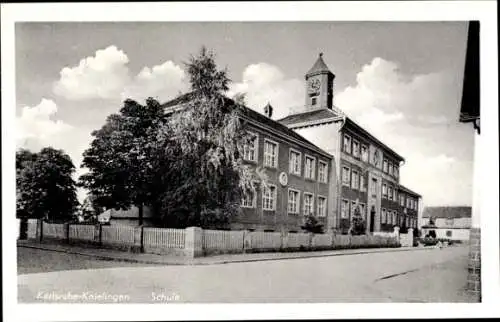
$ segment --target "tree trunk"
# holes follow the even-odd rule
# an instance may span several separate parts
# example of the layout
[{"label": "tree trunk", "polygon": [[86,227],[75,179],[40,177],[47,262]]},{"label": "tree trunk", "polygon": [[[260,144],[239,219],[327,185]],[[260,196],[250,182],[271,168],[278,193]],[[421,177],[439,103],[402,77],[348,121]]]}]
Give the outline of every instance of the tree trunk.
[{"label": "tree trunk", "polygon": [[142,226],[143,224],[143,211],[144,205],[142,204],[141,203],[138,207],[139,222],[139,226]]}]

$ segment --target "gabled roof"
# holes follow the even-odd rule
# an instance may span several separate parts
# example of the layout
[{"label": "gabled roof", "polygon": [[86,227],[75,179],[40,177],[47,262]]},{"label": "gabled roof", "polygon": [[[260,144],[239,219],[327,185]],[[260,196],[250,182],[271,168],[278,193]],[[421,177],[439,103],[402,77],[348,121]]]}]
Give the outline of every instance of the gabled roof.
[{"label": "gabled roof", "polygon": [[[400,161],[404,161],[404,158],[374,136],[362,127],[356,123],[350,118],[344,115],[340,109],[333,110],[324,108],[293,114],[279,120],[277,121],[289,127],[294,128],[304,126],[304,127],[340,121],[341,120],[345,120],[345,125],[351,127],[382,147]],[[415,195],[419,194],[414,193]]]},{"label": "gabled roof", "polygon": [[403,191],[409,194],[419,197],[421,197],[421,195],[413,191],[402,185],[399,185],[399,190]]},{"label": "gabled roof", "polygon": [[471,218],[472,211],[472,207],[466,206],[440,206],[436,207],[425,207],[423,213],[422,218],[445,218],[449,219],[456,218]]},{"label": "gabled roof", "polygon": [[325,63],[322,57],[324,53],[320,53],[317,60],[316,61],[312,67],[307,73],[306,75],[325,73],[331,73],[331,72]]},{"label": "gabled roof", "polygon": [[[240,105],[241,109],[241,117],[244,119],[255,122],[266,127],[270,130],[274,130],[294,139],[302,145],[327,157],[332,158],[331,154],[323,150],[293,130],[282,124],[264,115],[259,113],[252,109],[242,105]],[[182,108],[182,105],[188,103],[192,98],[193,94],[191,92],[182,95],[161,105],[165,108],[165,112],[170,114]],[[221,95],[221,99],[224,99],[224,104],[235,105],[235,101],[225,96]]]},{"label": "gabled roof", "polygon": [[308,111],[296,114],[289,115],[277,121],[282,124],[288,126],[297,124],[295,125],[306,123],[313,123],[317,121],[324,121],[327,119],[339,117],[340,115],[332,110],[326,108],[316,109],[317,110]]}]

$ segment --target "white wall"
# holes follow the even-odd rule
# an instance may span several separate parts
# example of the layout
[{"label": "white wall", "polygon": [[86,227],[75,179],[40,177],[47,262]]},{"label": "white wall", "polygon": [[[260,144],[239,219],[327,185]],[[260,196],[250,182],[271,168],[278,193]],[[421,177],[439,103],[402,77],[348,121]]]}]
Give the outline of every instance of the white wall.
[{"label": "white wall", "polygon": [[[438,228],[436,229],[424,229],[423,228],[421,237],[425,237],[429,230],[434,230],[436,233],[436,238],[439,238],[457,240],[468,241],[469,239],[470,230],[468,229],[452,229]],[[447,231],[451,231],[452,235],[447,237],[446,233]]]}]

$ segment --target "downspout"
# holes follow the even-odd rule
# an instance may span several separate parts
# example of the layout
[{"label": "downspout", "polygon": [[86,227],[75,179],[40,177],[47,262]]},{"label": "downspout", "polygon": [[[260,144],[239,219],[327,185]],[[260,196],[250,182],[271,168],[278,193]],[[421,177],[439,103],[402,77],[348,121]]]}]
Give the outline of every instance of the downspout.
[{"label": "downspout", "polygon": [[336,195],[335,197],[337,201],[336,209],[337,211],[336,225],[336,229],[340,229],[342,199],[341,198],[342,181],[341,164],[341,154],[343,143],[342,131],[344,126],[346,123],[346,115],[342,113],[341,124],[338,131],[338,138],[339,136],[337,151],[336,156],[337,166],[338,172],[337,170],[338,177],[337,175],[336,190]]}]

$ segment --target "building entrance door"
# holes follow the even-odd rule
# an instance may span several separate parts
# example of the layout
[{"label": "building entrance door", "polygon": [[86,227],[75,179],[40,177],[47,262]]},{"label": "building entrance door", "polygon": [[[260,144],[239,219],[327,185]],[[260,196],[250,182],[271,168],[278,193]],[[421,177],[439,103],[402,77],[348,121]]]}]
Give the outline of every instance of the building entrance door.
[{"label": "building entrance door", "polygon": [[370,213],[370,228],[369,230],[370,232],[374,232],[375,213],[375,207],[372,206]]}]

